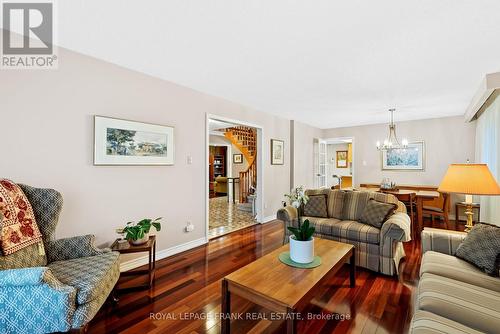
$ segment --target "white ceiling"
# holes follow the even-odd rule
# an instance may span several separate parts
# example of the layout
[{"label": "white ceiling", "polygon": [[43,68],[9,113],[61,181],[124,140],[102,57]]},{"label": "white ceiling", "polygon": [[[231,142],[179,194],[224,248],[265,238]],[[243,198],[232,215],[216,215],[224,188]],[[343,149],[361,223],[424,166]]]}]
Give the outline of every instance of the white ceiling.
[{"label": "white ceiling", "polygon": [[218,0],[206,1],[180,0],[174,1],[72,0],[58,1],[59,21],[59,44],[68,48],[270,113],[297,120],[322,128],[388,122],[387,108],[397,107],[396,121],[438,117],[463,114],[485,73],[500,71],[500,0],[382,0],[376,1],[302,0]]}]

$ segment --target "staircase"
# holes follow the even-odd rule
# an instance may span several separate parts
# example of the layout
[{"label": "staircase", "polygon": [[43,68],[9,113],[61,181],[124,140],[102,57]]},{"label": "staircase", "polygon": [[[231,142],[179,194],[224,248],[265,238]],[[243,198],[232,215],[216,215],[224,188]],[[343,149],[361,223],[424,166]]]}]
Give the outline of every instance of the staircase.
[{"label": "staircase", "polygon": [[256,130],[252,128],[243,126],[238,126],[224,129],[224,136],[241,151],[248,164],[248,168],[239,174],[240,190],[240,194],[239,203],[247,203],[249,195],[254,194],[257,182],[257,168],[256,164],[257,146],[257,141]]}]

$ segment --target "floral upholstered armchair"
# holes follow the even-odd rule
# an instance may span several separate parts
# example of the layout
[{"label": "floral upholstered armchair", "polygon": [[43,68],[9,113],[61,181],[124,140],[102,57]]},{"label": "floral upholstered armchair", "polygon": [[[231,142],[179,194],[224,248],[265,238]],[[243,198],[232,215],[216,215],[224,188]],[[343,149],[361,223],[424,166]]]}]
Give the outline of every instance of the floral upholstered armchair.
[{"label": "floral upholstered armchair", "polygon": [[62,195],[55,190],[35,188],[24,185],[19,185],[31,204],[43,241],[29,246],[9,255],[0,255],[0,333],[41,333],[64,332],[72,330],[85,331],[88,323],[95,315],[112,291],[119,277],[119,254],[108,249],[98,249],[93,246],[94,236],[88,235],[55,240],[55,230],[62,207]]}]

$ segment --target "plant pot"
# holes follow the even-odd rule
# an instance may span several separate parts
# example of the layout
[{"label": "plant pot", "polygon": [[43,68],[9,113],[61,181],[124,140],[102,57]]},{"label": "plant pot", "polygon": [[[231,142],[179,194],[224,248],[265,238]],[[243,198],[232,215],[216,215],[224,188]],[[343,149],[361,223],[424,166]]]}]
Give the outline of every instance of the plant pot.
[{"label": "plant pot", "polygon": [[307,241],[297,241],[293,235],[289,237],[290,243],[290,257],[292,261],[299,263],[311,263],[314,259],[314,237]]},{"label": "plant pot", "polygon": [[149,233],[146,233],[143,238],[135,240],[131,239],[129,239],[129,243],[136,246],[141,245],[142,245],[148,242],[149,238]]}]

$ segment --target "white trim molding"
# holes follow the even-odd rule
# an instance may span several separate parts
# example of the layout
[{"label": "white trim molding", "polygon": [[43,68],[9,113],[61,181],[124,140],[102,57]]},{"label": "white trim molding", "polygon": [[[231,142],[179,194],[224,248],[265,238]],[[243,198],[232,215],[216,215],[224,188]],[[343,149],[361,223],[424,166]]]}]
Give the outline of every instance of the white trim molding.
[{"label": "white trim molding", "polygon": [[495,90],[500,89],[500,71],[495,73],[487,74],[481,83],[473,98],[465,112],[465,121],[469,122],[475,119],[476,114],[480,111],[483,106]]},{"label": "white trim molding", "polygon": [[277,219],[277,215],[275,214],[273,215],[264,217],[260,222],[262,224],[267,223],[269,222]]},{"label": "white trim molding", "polygon": [[[156,259],[157,261],[177,254],[194,248],[198,247],[207,243],[205,237],[187,242],[183,244],[178,245],[165,249],[156,252]],[[148,256],[146,255],[124,262],[120,264],[120,272],[128,271],[144,265],[148,264]]]}]

